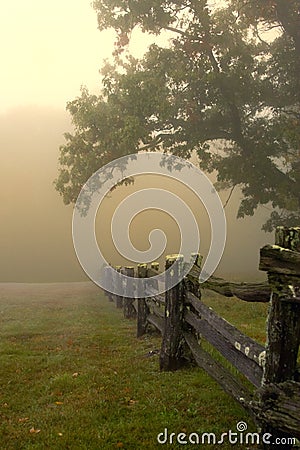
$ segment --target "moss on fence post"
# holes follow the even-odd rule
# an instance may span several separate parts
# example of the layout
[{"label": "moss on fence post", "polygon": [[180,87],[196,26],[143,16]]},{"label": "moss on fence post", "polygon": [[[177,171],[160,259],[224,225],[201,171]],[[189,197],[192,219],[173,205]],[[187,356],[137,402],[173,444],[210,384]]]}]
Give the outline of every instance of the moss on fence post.
[{"label": "moss on fence post", "polygon": [[179,281],[175,286],[169,289],[175,279],[181,280],[183,267],[183,255],[171,255],[166,258],[166,286],[167,290],[165,294],[165,313],[164,330],[160,358],[160,370],[167,371],[175,370],[183,365],[183,317],[184,297],[183,282]]},{"label": "moss on fence post", "polygon": [[[280,383],[289,380],[294,380],[296,376],[297,359],[300,341],[300,305],[297,301],[297,292],[299,292],[300,280],[300,272],[297,267],[290,264],[289,258],[283,259],[284,251],[288,255],[293,254],[284,250],[285,249],[294,252],[300,252],[300,228],[294,228],[278,227],[276,231],[275,242],[275,246],[266,246],[261,249],[260,269],[268,271],[268,278],[272,293],[269,312],[267,328],[267,340],[265,365],[263,379],[263,385],[268,385],[272,383]],[[282,433],[269,427],[265,420],[263,431],[271,433],[273,441],[277,437],[288,437]],[[284,445],[277,448],[288,450],[292,446]],[[261,406],[265,409],[266,397],[261,400]],[[298,255],[294,253],[295,257]]]},{"label": "moss on fence post", "polygon": [[[300,304],[293,300],[293,295],[296,300],[296,293],[299,289],[300,283],[300,274],[289,275],[288,270],[284,269],[283,264],[281,260],[280,267],[276,267],[276,259],[273,267],[268,269],[268,277],[272,294],[268,320],[266,356],[266,361],[263,381],[266,383],[277,383],[288,380],[293,380],[296,372],[297,358],[300,341]],[[278,250],[278,257],[281,252],[280,248],[300,252],[300,228],[291,228],[279,227],[276,231],[274,250]],[[261,267],[262,269],[264,257],[264,249],[261,250]],[[283,269],[286,273],[282,273]]]},{"label": "moss on fence post", "polygon": [[151,264],[151,268],[158,273],[159,271],[159,262],[152,262]]}]

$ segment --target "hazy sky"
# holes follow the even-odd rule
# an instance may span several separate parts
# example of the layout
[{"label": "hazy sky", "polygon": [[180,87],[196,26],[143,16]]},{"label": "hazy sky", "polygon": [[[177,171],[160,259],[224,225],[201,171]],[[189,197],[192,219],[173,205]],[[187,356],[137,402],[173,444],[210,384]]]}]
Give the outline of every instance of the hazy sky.
[{"label": "hazy sky", "polygon": [[[91,0],[6,0],[1,3],[0,26],[1,57],[0,94],[0,113],[16,107],[27,105],[60,107],[65,108],[66,102],[75,98],[80,92],[80,86],[85,85],[92,91],[99,92],[101,80],[99,70],[105,58],[111,57],[114,39],[114,31],[108,30],[100,33],[97,27],[97,16],[91,5]],[[130,50],[135,56],[140,56],[148,44],[153,41],[153,37],[146,37],[136,30],[131,41]],[[220,5],[224,0],[210,0],[211,5]],[[166,41],[166,33],[160,38],[155,38],[161,43]]]},{"label": "hazy sky", "polygon": [[[114,34],[112,30],[101,32],[97,29],[97,18],[96,13],[91,6],[91,0],[14,0],[1,3],[0,25],[1,59],[0,112],[6,111],[11,108],[27,105],[39,105],[61,107],[65,108],[65,103],[80,94],[80,86],[85,85],[92,91],[99,91],[101,81],[99,70],[105,58],[110,58],[113,50]],[[140,55],[149,40],[137,33],[137,37],[131,49],[136,56]]]},{"label": "hazy sky", "polygon": [[1,58],[1,81],[0,85],[1,111],[6,110],[12,107],[27,105],[47,105],[54,106],[63,105],[79,93],[80,85],[85,83],[95,87],[99,78],[97,71],[101,54],[110,49],[101,43],[100,34],[97,29],[96,16],[90,5],[90,0],[54,0],[50,1],[32,0],[16,0],[11,2],[3,2],[1,6],[0,25]]}]

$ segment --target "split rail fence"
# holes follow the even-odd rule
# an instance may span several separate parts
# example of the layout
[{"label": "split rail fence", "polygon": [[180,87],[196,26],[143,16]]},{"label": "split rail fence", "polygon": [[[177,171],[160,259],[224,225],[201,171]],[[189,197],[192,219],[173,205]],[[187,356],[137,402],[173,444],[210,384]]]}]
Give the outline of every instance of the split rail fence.
[{"label": "split rail fence", "polygon": [[[146,298],[135,298],[136,292],[132,277],[151,278],[159,273],[159,265],[153,262],[149,268],[146,264],[139,264],[136,274],[133,267],[115,268],[128,276],[124,288],[124,296],[116,296],[105,290],[110,300],[114,300],[118,308],[123,308],[125,318],[137,318],[137,337],[144,335],[150,324],[159,330],[162,336],[160,356],[160,370],[178,370],[187,360],[187,355],[217,381],[224,390],[240,403],[260,426],[263,432],[272,434],[273,439],[285,437],[288,443],[291,436],[300,439],[300,371],[297,365],[300,340],[300,228],[290,228],[280,227],[276,230],[275,245],[267,245],[260,249],[260,270],[268,272],[268,283],[232,283],[219,278],[212,277],[200,286],[198,281],[201,270],[201,256],[197,255],[193,267],[180,283],[168,290],[163,294],[158,294],[154,279]],[[266,345],[261,345],[229,323],[201,301],[201,288],[213,290],[227,297],[235,296],[243,301],[252,302],[269,302]],[[252,384],[252,389],[231,371],[205,350],[202,344],[206,340]],[[180,276],[184,262],[180,255],[174,255],[166,259],[166,269],[173,266],[167,277]],[[115,272],[112,267],[108,266],[104,269],[108,287],[112,285]],[[287,449],[293,446],[286,444],[275,447]]]}]

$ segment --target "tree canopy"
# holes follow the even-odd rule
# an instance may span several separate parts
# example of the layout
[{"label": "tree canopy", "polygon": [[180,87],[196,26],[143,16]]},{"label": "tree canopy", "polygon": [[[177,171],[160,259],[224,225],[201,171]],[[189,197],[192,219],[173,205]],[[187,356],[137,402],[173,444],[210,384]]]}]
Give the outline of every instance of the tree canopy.
[{"label": "tree canopy", "polygon": [[[99,95],[92,95],[83,87],[80,97],[68,103],[67,108],[71,115],[75,129],[74,133],[65,134],[66,142],[60,149],[60,171],[55,184],[65,203],[75,202],[82,185],[100,167],[121,156],[148,149],[164,151],[185,158],[190,158],[193,152],[197,153],[201,169],[210,172],[216,170],[219,186],[229,188],[239,186],[243,194],[238,216],[252,215],[260,204],[271,204],[272,212],[264,228],[269,231],[276,225],[298,225],[300,221],[300,126],[300,0],[172,0],[95,0],[93,5],[98,17],[99,30],[114,28],[117,34],[113,62],[102,67],[103,88]],[[142,58],[134,59],[127,50],[132,32],[137,26],[145,32],[157,35],[166,31],[170,39],[165,47],[153,43]]]}]

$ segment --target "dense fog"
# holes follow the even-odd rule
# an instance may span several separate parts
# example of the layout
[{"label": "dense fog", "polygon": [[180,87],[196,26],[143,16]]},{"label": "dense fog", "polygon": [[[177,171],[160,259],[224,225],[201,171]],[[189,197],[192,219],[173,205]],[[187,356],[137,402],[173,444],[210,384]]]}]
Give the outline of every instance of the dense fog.
[{"label": "dense fog", "polygon": [[[77,260],[72,243],[72,206],[65,206],[53,186],[53,180],[57,177],[59,147],[64,141],[63,133],[72,128],[67,114],[63,110],[38,107],[13,109],[0,116],[0,139],[1,161],[0,169],[1,221],[0,249],[1,253],[0,280],[16,282],[40,282],[84,280],[86,277]],[[217,273],[224,276],[239,279],[259,278],[265,276],[258,271],[259,248],[266,243],[273,243],[273,236],[261,231],[261,227],[269,211],[261,208],[254,217],[238,220],[236,216],[240,195],[236,190],[226,209],[228,228],[227,245]],[[100,210],[97,219],[97,238],[100,246],[108,260],[114,264],[121,264],[125,261],[115,252],[109,238],[110,218],[121,199],[136,189],[140,189],[154,182],[158,186],[166,186],[166,180],[152,179],[146,180],[139,177],[133,185],[116,189]],[[152,213],[148,211],[136,217],[130,230],[133,243],[140,249],[147,248],[150,229],[162,227],[168,238],[167,252],[177,252],[179,243],[179,231],[174,222],[167,216],[162,213]],[[200,252],[207,253],[210,235],[208,219],[192,196],[187,192],[182,192],[183,197],[193,210],[200,226],[201,238]],[[229,192],[220,194],[224,203]]]}]

